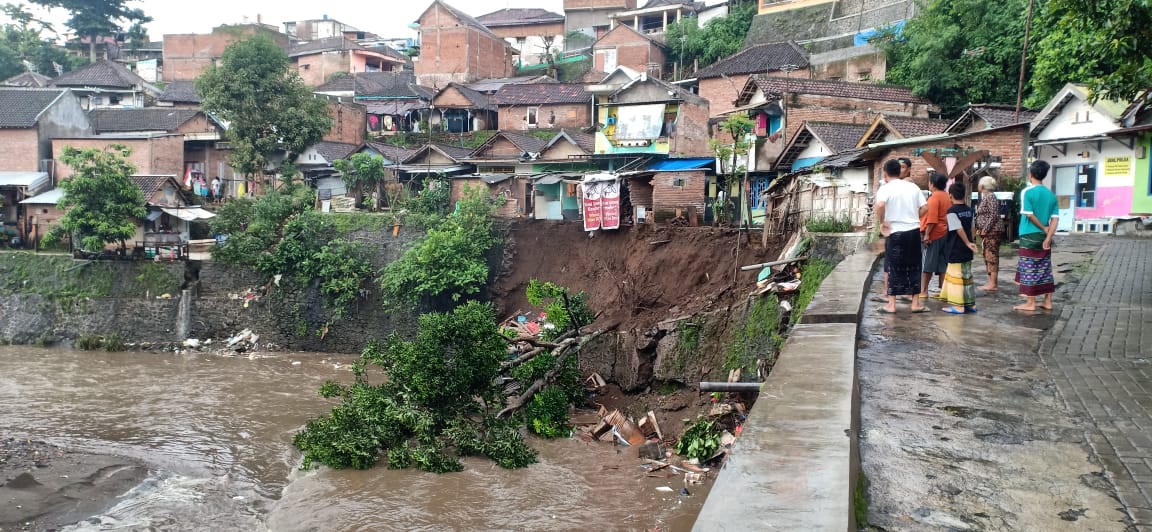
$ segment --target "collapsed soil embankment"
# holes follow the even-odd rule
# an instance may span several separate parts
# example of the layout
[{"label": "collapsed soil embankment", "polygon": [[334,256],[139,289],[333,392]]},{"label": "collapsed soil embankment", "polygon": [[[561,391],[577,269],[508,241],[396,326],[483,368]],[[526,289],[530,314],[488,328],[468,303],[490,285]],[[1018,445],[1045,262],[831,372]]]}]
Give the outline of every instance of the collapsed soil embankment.
[{"label": "collapsed soil embankment", "polygon": [[[610,232],[598,232],[591,239],[576,223],[521,222],[511,225],[507,251],[511,256],[496,283],[492,295],[500,312],[506,316],[531,309],[524,295],[529,281],[534,278],[553,282],[590,295],[590,305],[600,314],[596,328],[620,330],[642,329],[668,319],[722,308],[743,299],[755,280],[755,272],[742,272],[733,285],[737,237],[743,232],[733,229],[641,225]],[[759,233],[743,234],[739,264],[753,264],[775,259],[781,247],[778,242],[769,242],[767,249],[761,245]]]}]

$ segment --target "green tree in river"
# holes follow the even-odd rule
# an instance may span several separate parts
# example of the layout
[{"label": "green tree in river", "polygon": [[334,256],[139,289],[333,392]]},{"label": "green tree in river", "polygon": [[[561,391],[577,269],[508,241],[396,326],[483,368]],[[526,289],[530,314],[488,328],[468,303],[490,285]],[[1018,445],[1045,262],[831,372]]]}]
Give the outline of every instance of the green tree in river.
[{"label": "green tree in river", "polygon": [[331,126],[326,100],[315,97],[293,68],[287,54],[266,36],[260,35],[233,43],[226,48],[218,64],[209,67],[197,80],[197,88],[201,96],[204,110],[229,123],[226,134],[232,146],[231,165],[245,175],[255,175],[264,172],[276,153],[286,152],[286,160],[291,161],[308,147],[320,141]]},{"label": "green tree in river", "polygon": [[1152,86],[1152,0],[1046,0],[1046,8],[1037,18],[1034,30],[1042,27],[1045,37],[1037,41],[1034,50],[1033,98],[1028,101],[1033,106],[1040,107],[1067,82],[1085,83],[1092,89],[1093,95],[1121,101],[1130,101]]},{"label": "green tree in river", "polygon": [[[955,116],[970,103],[1015,103],[1019,77],[1028,0],[934,0],[927,3],[917,17],[907,22],[901,35],[883,31],[876,41],[887,51],[888,65],[886,81],[910,87],[917,96],[925,97],[939,105],[946,116]],[[1035,24],[1030,39],[1034,43],[1045,36],[1046,28]],[[1026,84],[1024,98],[1032,94],[1031,86]],[[1036,3],[1038,12],[1043,9],[1042,0]]]},{"label": "green tree in river", "polygon": [[144,13],[142,9],[127,7],[131,0],[30,0],[35,4],[50,8],[62,8],[70,12],[70,18],[64,23],[78,35],[90,38],[89,47],[89,60],[94,62],[96,42],[100,36],[113,36],[124,31],[137,36],[142,34],[143,24],[151,22],[152,18]]},{"label": "green tree in river", "polygon": [[98,251],[109,243],[118,243],[122,250],[126,247],[125,241],[134,236],[136,229],[136,221],[146,215],[145,199],[142,192],[129,178],[137,169],[126,159],[132,151],[123,145],[111,145],[104,149],[78,149],[65,146],[61,160],[75,171],[71,178],[61,181],[60,186],[65,192],[57,206],[67,212],[45,238],[46,242],[56,242],[66,235],[76,235],[85,250]]}]

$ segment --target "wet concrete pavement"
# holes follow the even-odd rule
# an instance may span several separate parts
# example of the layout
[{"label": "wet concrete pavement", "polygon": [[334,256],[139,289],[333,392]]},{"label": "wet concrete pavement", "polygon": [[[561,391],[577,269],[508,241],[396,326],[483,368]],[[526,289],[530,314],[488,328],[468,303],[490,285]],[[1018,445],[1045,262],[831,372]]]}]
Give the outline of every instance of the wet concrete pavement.
[{"label": "wet concrete pavement", "polygon": [[[1054,257],[1058,284],[1056,311],[1022,315],[1011,308],[1021,301],[1010,278],[1015,266],[1015,250],[1002,249],[1001,292],[978,296],[979,314],[955,316],[941,312],[942,302],[930,301],[930,314],[908,314],[906,303],[895,316],[879,314],[880,303],[868,302],[862,319],[857,359],[861,396],[860,460],[868,482],[868,525],[885,530],[1145,530],[1140,504],[1147,504],[1149,472],[1152,449],[1150,418],[1150,369],[1137,353],[1152,340],[1142,329],[1149,323],[1149,263],[1152,259],[1152,243],[1087,236],[1059,236]],[[977,284],[986,278],[981,260],[974,265]],[[882,291],[882,273],[874,277],[872,294]]]}]

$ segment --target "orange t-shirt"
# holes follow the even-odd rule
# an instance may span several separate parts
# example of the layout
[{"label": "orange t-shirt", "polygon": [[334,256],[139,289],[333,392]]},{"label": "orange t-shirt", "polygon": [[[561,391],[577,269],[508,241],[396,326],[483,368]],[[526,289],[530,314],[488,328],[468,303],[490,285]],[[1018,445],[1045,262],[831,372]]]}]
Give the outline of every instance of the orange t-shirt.
[{"label": "orange t-shirt", "polygon": [[928,235],[931,242],[945,237],[947,233],[947,212],[951,205],[951,200],[949,195],[943,191],[934,191],[927,200],[927,210],[924,216],[921,217],[920,222],[921,233],[926,230],[928,223],[935,223],[932,232]]}]

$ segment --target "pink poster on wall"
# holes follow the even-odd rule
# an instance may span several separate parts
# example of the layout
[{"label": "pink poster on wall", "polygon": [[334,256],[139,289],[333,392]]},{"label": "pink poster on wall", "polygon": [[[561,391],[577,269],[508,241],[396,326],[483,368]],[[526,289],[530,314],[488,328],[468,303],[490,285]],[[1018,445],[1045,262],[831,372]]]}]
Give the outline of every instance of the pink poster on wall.
[{"label": "pink poster on wall", "polygon": [[586,182],[582,183],[583,193],[583,209],[584,231],[594,231],[600,229],[602,221],[602,201],[601,197],[602,183],[598,182]]},{"label": "pink poster on wall", "polygon": [[618,229],[620,225],[620,183],[618,179],[617,180],[605,181],[598,183],[600,185],[602,212],[602,228],[606,230],[611,230]]}]

